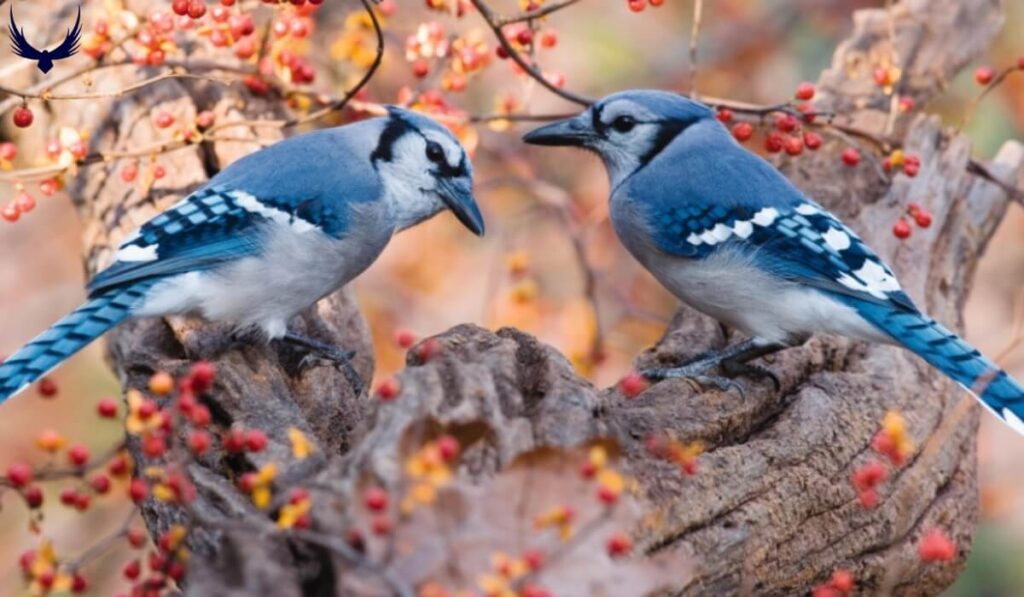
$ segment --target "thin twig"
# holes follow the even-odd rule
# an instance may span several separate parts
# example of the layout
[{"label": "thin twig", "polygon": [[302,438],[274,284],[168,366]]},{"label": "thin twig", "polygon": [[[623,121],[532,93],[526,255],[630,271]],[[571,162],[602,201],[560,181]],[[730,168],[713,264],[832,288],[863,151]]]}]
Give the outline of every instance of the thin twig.
[{"label": "thin twig", "polygon": [[699,101],[697,81],[698,77],[698,45],[701,27],[703,7],[703,0],[694,0],[693,7],[693,21],[692,26],[689,52],[690,58],[690,97],[696,101]]},{"label": "thin twig", "polygon": [[561,2],[557,2],[529,11],[524,12],[520,14],[506,17],[497,17],[494,22],[499,26],[504,26],[510,24],[538,19],[552,14],[579,2],[579,0],[564,0]]},{"label": "thin twig", "polygon": [[498,41],[509,57],[533,79],[551,92],[571,102],[584,106],[589,106],[593,104],[593,100],[558,87],[552,83],[532,65],[525,60],[522,56],[511,44],[505,36],[501,25],[497,22],[498,17],[488,5],[482,0],[470,0],[493,33]]}]

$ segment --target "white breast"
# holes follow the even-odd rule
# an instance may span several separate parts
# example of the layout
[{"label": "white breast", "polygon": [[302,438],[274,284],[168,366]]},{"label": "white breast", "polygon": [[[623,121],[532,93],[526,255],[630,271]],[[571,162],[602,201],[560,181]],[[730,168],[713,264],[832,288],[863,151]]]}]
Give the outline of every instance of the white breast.
[{"label": "white breast", "polygon": [[263,232],[264,251],[260,255],[243,258],[212,270],[193,272],[169,278],[153,287],[142,307],[135,313],[139,316],[196,313],[209,320],[231,322],[243,328],[254,326],[263,330],[269,338],[279,338],[286,332],[288,321],[298,313],[355,278],[375,260],[394,232],[372,209],[373,204],[366,204],[368,208],[354,218],[350,233],[339,241],[314,229],[298,231],[292,227],[276,223],[268,224]]}]

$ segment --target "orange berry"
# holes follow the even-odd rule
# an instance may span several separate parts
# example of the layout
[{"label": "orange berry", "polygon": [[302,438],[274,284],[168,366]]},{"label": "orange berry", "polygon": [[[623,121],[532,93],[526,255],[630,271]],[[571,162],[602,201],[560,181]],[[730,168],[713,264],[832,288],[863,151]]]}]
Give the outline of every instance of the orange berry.
[{"label": "orange berry", "polygon": [[160,395],[168,395],[174,388],[174,382],[173,378],[169,373],[160,371],[152,375],[149,381],[149,389],[153,394]]}]

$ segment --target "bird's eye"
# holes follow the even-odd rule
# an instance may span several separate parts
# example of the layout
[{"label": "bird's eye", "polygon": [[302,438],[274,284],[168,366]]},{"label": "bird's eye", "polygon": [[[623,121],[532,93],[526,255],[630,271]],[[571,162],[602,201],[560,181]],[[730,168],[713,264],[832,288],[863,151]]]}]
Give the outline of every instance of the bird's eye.
[{"label": "bird's eye", "polygon": [[632,116],[626,115],[621,115],[614,119],[612,126],[617,132],[624,133],[631,131],[636,126],[636,121]]},{"label": "bird's eye", "polygon": [[445,154],[442,148],[438,143],[432,141],[427,143],[426,150],[426,156],[429,161],[436,163],[443,163],[445,158]]}]

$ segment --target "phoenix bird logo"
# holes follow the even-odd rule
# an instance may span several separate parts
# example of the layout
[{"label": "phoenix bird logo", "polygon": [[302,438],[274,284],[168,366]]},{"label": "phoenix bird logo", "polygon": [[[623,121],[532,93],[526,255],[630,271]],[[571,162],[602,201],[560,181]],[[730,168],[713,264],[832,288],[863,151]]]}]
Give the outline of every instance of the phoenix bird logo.
[{"label": "phoenix bird logo", "polygon": [[67,58],[73,55],[78,51],[81,34],[81,5],[78,9],[78,14],[73,28],[69,30],[63,42],[53,50],[38,50],[29,43],[25,37],[23,29],[19,30],[15,21],[12,4],[10,12],[10,22],[9,26],[12,42],[12,51],[17,55],[26,59],[38,62],[37,66],[44,74],[49,72],[54,66],[53,61]]}]

